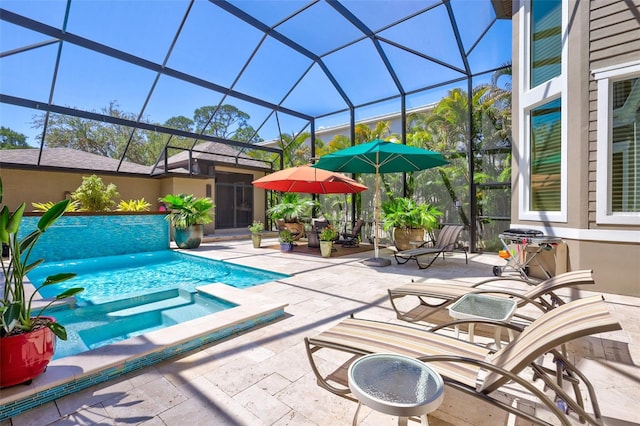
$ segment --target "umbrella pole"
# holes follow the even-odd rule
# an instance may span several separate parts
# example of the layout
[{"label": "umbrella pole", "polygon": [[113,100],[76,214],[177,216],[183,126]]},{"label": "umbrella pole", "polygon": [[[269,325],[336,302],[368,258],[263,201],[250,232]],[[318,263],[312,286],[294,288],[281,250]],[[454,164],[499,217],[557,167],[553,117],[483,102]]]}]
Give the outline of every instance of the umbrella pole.
[{"label": "umbrella pole", "polygon": [[378,230],[379,216],[379,176],[378,167],[376,164],[375,187],[375,196],[374,219],[374,258],[379,258],[379,251],[378,242],[379,234]]},{"label": "umbrella pole", "polygon": [[365,260],[363,263],[368,266],[383,267],[389,266],[392,262],[388,259],[384,259],[379,257],[379,248],[378,244],[379,234],[378,228],[379,218],[379,154],[380,153],[376,152],[376,161],[375,168],[376,166],[375,182],[374,207],[374,258]]}]

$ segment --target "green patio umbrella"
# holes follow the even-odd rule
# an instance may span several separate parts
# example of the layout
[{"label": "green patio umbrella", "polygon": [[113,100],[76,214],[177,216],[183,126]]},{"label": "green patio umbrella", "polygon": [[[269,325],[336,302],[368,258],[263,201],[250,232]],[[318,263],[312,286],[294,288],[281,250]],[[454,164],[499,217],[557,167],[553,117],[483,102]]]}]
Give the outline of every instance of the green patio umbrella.
[{"label": "green patio umbrella", "polygon": [[423,170],[443,165],[448,163],[439,153],[411,146],[377,139],[368,143],[357,145],[323,156],[312,167],[344,173],[376,173],[374,228],[375,232],[374,245],[374,259],[366,263],[376,266],[383,266],[389,263],[379,258],[378,239],[379,207],[379,175],[385,173],[408,172]]}]

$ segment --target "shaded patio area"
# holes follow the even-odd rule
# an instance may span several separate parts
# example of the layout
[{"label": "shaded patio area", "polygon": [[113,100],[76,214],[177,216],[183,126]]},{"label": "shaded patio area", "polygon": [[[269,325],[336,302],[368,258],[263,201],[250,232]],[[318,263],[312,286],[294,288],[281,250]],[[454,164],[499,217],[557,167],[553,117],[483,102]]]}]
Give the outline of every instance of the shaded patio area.
[{"label": "shaded patio area", "polygon": [[[317,386],[305,354],[303,339],[328,328],[352,313],[360,317],[385,321],[397,321],[388,301],[387,289],[413,280],[448,279],[463,283],[476,282],[492,276],[492,266],[503,263],[496,254],[471,254],[467,266],[461,253],[437,260],[428,270],[420,270],[413,264],[370,269],[359,262],[372,254],[367,252],[327,259],[253,248],[248,240],[227,240],[205,243],[197,251],[199,255],[290,274],[290,278],[243,290],[279,303],[288,303],[283,319],[182,356],[125,375],[114,381],[95,386],[57,400],[5,421],[1,425],[124,424],[169,425],[189,424],[278,425],[350,425],[356,407],[355,403],[335,396]],[[613,313],[622,322],[623,330],[580,339],[568,346],[570,357],[595,386],[606,424],[638,424],[640,419],[634,408],[640,389],[639,359],[640,309],[637,298],[605,294]],[[460,401],[445,388],[445,403],[429,417],[431,425],[504,424],[501,419],[486,416],[487,411],[475,401]],[[398,419],[363,408],[358,419],[361,425],[395,425]],[[567,299],[581,297],[592,293],[574,290],[561,293]],[[343,359],[325,359],[327,366],[339,366]],[[276,239],[265,239],[263,246],[276,243]],[[381,256],[389,256],[387,249],[382,249]]]}]

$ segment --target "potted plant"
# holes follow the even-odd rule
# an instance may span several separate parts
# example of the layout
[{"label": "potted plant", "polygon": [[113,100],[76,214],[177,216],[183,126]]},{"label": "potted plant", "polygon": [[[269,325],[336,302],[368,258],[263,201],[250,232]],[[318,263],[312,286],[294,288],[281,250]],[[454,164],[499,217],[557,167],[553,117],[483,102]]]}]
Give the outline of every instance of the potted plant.
[{"label": "potted plant", "polygon": [[333,247],[334,242],[338,236],[338,232],[330,225],[323,227],[319,233],[318,237],[320,241],[320,248],[322,257],[330,257]]},{"label": "potted plant", "polygon": [[281,248],[281,252],[289,252],[293,251],[294,241],[294,237],[292,233],[289,229],[284,229],[279,232],[279,240]]},{"label": "potted plant", "polygon": [[304,224],[300,223],[300,218],[305,215],[309,214],[313,208],[318,206],[317,202],[311,199],[305,198],[300,198],[298,193],[284,193],[279,203],[271,207],[267,210],[267,214],[274,220],[283,219],[287,227],[291,230],[297,231],[297,235],[301,236],[304,232]]},{"label": "potted plant", "polygon": [[443,214],[433,206],[427,203],[418,203],[410,198],[400,197],[395,197],[390,199],[381,205],[384,223],[383,227],[385,231],[393,231],[394,244],[398,250],[405,250],[412,248],[411,241],[424,241],[424,236],[425,232],[430,233],[438,226],[438,218]]},{"label": "potted plant", "polygon": [[[55,335],[65,341],[67,337],[65,328],[50,317],[44,316],[46,309],[56,301],[70,297],[82,291],[84,288],[70,288],[58,295],[46,304],[38,307],[33,306],[34,297],[40,288],[62,282],[75,277],[73,273],[63,273],[47,277],[44,282],[29,297],[25,285],[25,275],[45,261],[41,259],[29,261],[31,252],[41,236],[65,211],[70,200],[64,200],[54,205],[45,212],[37,224],[37,228],[22,239],[17,239],[25,207],[23,202],[12,214],[5,204],[0,211],[0,241],[9,247],[9,260],[0,257],[4,282],[4,291],[0,300],[0,384],[0,388],[22,383],[28,383],[44,371],[53,355],[55,347]],[[0,178],[0,203],[3,195],[2,182]]]},{"label": "potted plant", "polygon": [[260,248],[261,244],[261,237],[262,237],[261,233],[264,229],[264,225],[261,221],[255,220],[254,220],[252,224],[248,227],[251,233],[252,241],[254,249],[255,248]]},{"label": "potted plant", "polygon": [[186,249],[193,249],[199,247],[204,236],[204,225],[208,223],[212,222],[211,211],[215,206],[212,200],[206,197],[196,197],[192,194],[187,195],[183,194],[169,194],[164,197],[159,199],[171,211],[164,217],[170,222],[174,229],[174,240],[179,248]]}]

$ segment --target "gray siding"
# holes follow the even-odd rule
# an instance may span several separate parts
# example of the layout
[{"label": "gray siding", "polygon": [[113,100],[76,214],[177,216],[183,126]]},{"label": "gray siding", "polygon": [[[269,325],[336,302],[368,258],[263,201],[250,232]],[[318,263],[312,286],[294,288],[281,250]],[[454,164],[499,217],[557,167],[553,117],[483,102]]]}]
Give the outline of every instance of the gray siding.
[{"label": "gray siding", "polygon": [[[640,59],[640,0],[591,0],[590,5],[589,60],[589,71],[597,69]],[[598,228],[595,222],[596,214],[596,178],[597,110],[597,85],[590,74],[589,90],[589,228]]]}]

